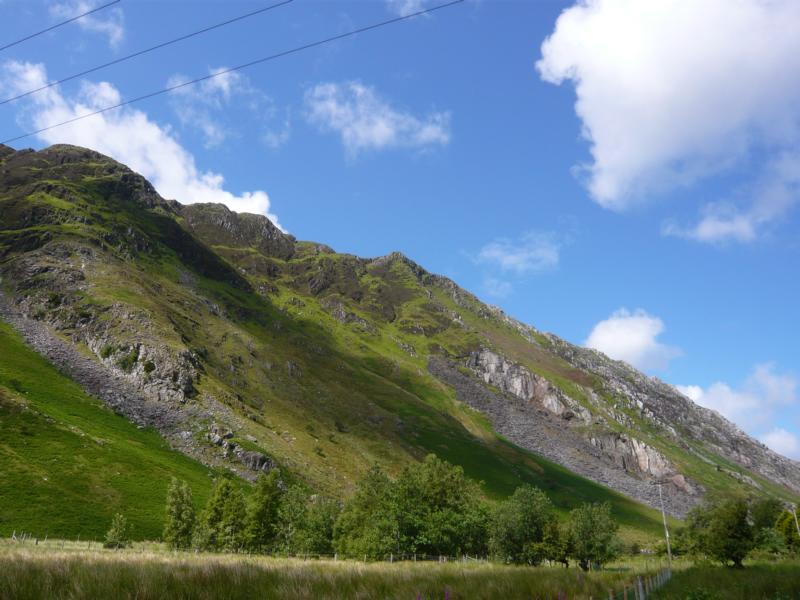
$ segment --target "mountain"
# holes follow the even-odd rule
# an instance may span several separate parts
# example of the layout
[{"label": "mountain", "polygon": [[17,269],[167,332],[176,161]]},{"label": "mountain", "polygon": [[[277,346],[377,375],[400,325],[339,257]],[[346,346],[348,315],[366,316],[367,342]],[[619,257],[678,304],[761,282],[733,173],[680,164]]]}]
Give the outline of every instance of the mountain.
[{"label": "mountain", "polygon": [[[0,314],[26,342],[90,395],[141,428],[154,428],[171,447],[202,467],[229,470],[248,480],[278,464],[322,493],[345,497],[358,477],[376,461],[392,473],[432,451],[459,466],[481,483],[488,498],[501,498],[526,481],[544,488],[563,511],[583,501],[610,500],[621,522],[631,529],[654,532],[658,526],[656,481],[663,481],[668,512],[679,517],[705,497],[738,491],[796,499],[800,494],[800,464],[775,454],[716,413],[697,406],[673,388],[626,365],[519,322],[397,252],[373,260],[339,253],[321,243],[299,241],[281,231],[264,216],[235,213],[218,204],[185,204],[161,198],[145,179],[110,158],[83,148],[59,145],[39,151],[0,148]],[[0,451],[16,443],[0,438]],[[0,393],[10,387],[0,377]]]}]

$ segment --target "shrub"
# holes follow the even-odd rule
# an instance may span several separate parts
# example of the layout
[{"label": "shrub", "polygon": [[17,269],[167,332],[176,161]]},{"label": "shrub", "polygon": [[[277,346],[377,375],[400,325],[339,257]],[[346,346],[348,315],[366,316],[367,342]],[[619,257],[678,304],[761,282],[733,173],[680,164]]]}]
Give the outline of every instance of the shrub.
[{"label": "shrub", "polygon": [[138,347],[133,347],[129,352],[117,361],[117,366],[124,371],[129,372],[133,369],[138,360],[139,351]]},{"label": "shrub", "polygon": [[104,547],[117,549],[126,547],[130,542],[130,529],[127,520],[124,515],[117,513],[113,518],[111,526],[105,536]]}]

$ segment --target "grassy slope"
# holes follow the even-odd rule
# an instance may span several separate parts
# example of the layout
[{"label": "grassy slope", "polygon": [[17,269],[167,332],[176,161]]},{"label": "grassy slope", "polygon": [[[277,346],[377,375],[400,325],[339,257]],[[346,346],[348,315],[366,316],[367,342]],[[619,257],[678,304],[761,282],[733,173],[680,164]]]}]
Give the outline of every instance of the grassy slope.
[{"label": "grassy slope", "polygon": [[0,536],[10,536],[13,530],[33,532],[39,535],[101,539],[115,511],[127,514],[137,537],[153,538],[160,535],[163,520],[164,500],[171,475],[190,481],[198,504],[206,500],[211,481],[208,469],[168,447],[156,432],[140,429],[88,396],[74,383],[26,346],[7,325],[0,323],[0,493]]}]

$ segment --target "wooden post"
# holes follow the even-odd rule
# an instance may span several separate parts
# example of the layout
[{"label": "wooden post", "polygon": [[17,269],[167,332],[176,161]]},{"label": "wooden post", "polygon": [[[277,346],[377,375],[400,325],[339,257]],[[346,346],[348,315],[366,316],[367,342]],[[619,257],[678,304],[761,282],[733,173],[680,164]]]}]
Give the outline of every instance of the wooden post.
[{"label": "wooden post", "polygon": [[623,600],[628,600],[628,590],[627,585],[624,585],[623,588]]}]

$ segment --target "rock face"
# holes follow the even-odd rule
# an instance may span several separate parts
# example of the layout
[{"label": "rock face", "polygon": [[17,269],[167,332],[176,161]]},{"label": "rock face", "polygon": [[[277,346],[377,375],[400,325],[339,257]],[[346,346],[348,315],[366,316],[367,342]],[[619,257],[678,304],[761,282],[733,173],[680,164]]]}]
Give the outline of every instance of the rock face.
[{"label": "rock face", "polygon": [[[539,405],[510,394],[491,391],[478,377],[465,374],[458,363],[439,357],[431,357],[428,368],[433,375],[453,388],[458,400],[487,415],[496,431],[514,443],[562,465],[574,472],[653,507],[659,507],[658,490],[650,482],[653,478],[651,473],[642,472],[641,467],[650,468],[651,464],[662,464],[655,451],[641,444],[601,448],[591,442],[580,427],[572,426],[561,417]],[[701,500],[695,489],[687,485],[680,474],[667,470],[666,477],[672,484],[666,498],[665,508],[671,515],[680,517]],[[646,462],[646,457],[654,458],[653,463]]]},{"label": "rock face", "polygon": [[545,379],[489,350],[483,349],[471,354],[465,366],[471,369],[486,383],[527,402],[538,403],[550,412],[568,421],[575,419],[585,424],[592,423],[592,416],[589,411]]},{"label": "rock face", "polygon": [[179,211],[187,230],[205,239],[212,239],[219,245],[240,248],[253,248],[266,255],[284,259],[291,258],[295,251],[295,237],[282,233],[266,216],[253,214],[232,212],[223,204],[205,204],[200,203],[182,206]]},{"label": "rock face", "polygon": [[[597,375],[603,383],[604,388],[617,399],[622,407],[636,412],[671,438],[693,452],[686,442],[690,440],[699,442],[730,461],[796,492],[800,492],[800,463],[779,455],[745,433],[735,425],[714,411],[698,406],[671,386],[655,378],[646,376],[625,363],[613,360],[594,350],[577,347],[551,334],[545,334],[551,349],[573,366]],[[748,475],[717,467],[728,472],[732,478],[750,483],[756,489],[759,485]]]}]

